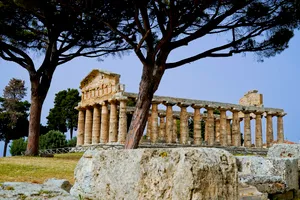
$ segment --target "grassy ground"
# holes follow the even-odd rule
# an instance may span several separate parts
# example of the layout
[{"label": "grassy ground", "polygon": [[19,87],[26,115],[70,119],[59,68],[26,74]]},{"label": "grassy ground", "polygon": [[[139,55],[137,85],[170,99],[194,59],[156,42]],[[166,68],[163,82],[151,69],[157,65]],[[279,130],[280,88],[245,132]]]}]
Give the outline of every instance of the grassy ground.
[{"label": "grassy ground", "polygon": [[74,170],[78,161],[82,155],[82,153],[71,153],[69,154],[58,154],[51,158],[43,157],[28,157],[18,156],[14,157],[0,158],[0,182],[6,182],[11,181],[39,183],[43,183],[47,179],[52,178],[65,179],[69,180],[73,185],[74,181]]}]

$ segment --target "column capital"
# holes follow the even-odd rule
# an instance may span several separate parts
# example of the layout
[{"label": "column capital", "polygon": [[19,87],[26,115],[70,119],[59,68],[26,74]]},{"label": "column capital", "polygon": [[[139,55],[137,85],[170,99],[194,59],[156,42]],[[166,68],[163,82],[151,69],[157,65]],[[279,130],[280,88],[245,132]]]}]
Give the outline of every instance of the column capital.
[{"label": "column capital", "polygon": [[190,106],[191,105],[186,103],[180,102],[178,102],[177,105],[182,108],[182,107],[186,107],[185,108]]},{"label": "column capital", "polygon": [[253,112],[255,113],[253,114],[257,115],[261,115],[265,112],[263,111],[257,110]]},{"label": "column capital", "polygon": [[174,118],[172,119],[179,119],[179,116],[175,115],[171,116]]},{"label": "column capital", "polygon": [[152,104],[158,104],[156,105],[161,104],[161,101],[156,100],[152,100]]},{"label": "column capital", "polygon": [[74,108],[77,110],[80,111],[85,111],[86,109],[86,107],[78,106]]},{"label": "column capital", "polygon": [[107,101],[103,101],[99,103],[102,107],[103,106],[107,105],[108,102]]},{"label": "column capital", "polygon": [[167,101],[163,101],[162,103],[166,106],[174,106],[176,103],[175,102]]},{"label": "column capital", "polygon": [[107,101],[111,104],[118,102],[117,101],[117,99],[110,99]]},{"label": "column capital", "polygon": [[280,112],[276,113],[277,118],[278,116],[283,117],[288,114],[284,112]]},{"label": "column capital", "polygon": [[250,114],[254,111],[248,110],[244,110],[240,112],[242,112],[242,113],[246,114]]},{"label": "column capital", "polygon": [[220,106],[218,108],[219,111],[227,111],[228,109],[224,107]]},{"label": "column capital", "polygon": [[97,103],[96,103],[94,104],[93,105],[94,108],[99,108],[101,105]]},{"label": "column capital", "polygon": [[191,107],[195,109],[199,109],[204,108],[204,105],[200,104],[192,104]]},{"label": "column capital", "polygon": [[233,108],[229,109],[232,113],[236,112],[240,112],[240,110],[238,108],[232,107]]},{"label": "column capital", "polygon": [[263,117],[267,118],[269,116],[274,117],[272,116],[276,116],[276,113],[271,111],[265,113],[267,114]]},{"label": "column capital", "polygon": [[217,109],[217,107],[212,105],[205,105],[204,108],[208,110],[209,109]]}]

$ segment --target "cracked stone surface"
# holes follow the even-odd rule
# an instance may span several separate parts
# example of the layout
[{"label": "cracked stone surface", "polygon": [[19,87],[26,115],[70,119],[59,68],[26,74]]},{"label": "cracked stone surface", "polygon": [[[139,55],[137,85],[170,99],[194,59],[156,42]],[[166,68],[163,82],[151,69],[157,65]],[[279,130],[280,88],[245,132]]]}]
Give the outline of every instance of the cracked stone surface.
[{"label": "cracked stone surface", "polygon": [[107,151],[91,150],[87,151],[80,160],[75,170],[75,183],[71,190],[71,194],[75,196],[81,196],[85,198],[96,199],[122,199],[126,200],[137,199],[158,199],[171,199],[176,200],[189,199],[193,200],[210,199],[234,200],[238,199],[238,179],[236,161],[234,156],[225,150],[210,148],[182,148],[170,149],[167,148],[163,149],[146,149],[124,150],[105,150]]}]

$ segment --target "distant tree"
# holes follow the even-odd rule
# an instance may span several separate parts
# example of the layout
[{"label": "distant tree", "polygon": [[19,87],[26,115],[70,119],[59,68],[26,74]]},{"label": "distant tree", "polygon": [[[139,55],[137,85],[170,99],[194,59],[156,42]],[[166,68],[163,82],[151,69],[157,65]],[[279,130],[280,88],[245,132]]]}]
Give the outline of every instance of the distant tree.
[{"label": "distant tree", "polygon": [[55,95],[54,106],[54,108],[50,109],[50,111],[48,117],[47,116],[48,122],[47,122],[49,130],[58,130],[64,133],[69,129],[70,131],[70,137],[72,140],[73,134],[73,130],[77,128],[78,111],[75,108],[78,104],[80,101],[80,97],[79,93],[77,89],[67,89],[69,90],[64,90],[59,92]]},{"label": "distant tree", "polygon": [[12,144],[10,146],[10,152],[12,156],[22,155],[22,152],[25,152],[27,144],[27,141],[23,138],[18,138],[20,139],[13,140]]},{"label": "distant tree", "polygon": [[[236,54],[251,52],[257,53],[259,60],[277,55],[286,49],[290,40],[294,35],[293,30],[299,28],[299,22],[300,12],[298,0],[278,0],[274,1],[256,0],[231,0],[233,1],[214,0],[124,0],[122,5],[118,5],[119,0],[112,0],[108,2],[116,6],[108,12],[118,11],[120,15],[125,15],[129,12],[133,13],[133,17],[119,24],[115,24],[102,19],[101,21],[122,38],[132,47],[142,66],[142,73],[136,105],[135,109],[125,144],[125,149],[136,148],[143,134],[154,93],[158,88],[162,78],[166,70],[176,68],[201,59],[208,58],[221,58],[230,57]],[[200,43],[199,48],[189,51],[189,45],[196,40],[206,42],[208,38],[217,37],[224,36],[224,42],[215,45],[211,44],[206,50]],[[176,58],[170,59],[172,54],[180,48],[186,48],[186,52],[192,52],[185,58]],[[97,13],[97,8],[101,10],[103,5],[108,1],[89,1],[95,5],[90,7]],[[119,10],[123,8],[123,12]]]},{"label": "distant tree", "polygon": [[[123,39],[102,24],[102,20],[96,20],[88,15],[85,8],[89,3],[85,1],[78,1],[68,0],[64,1],[58,0],[47,1],[41,0],[0,0],[0,57],[4,60],[16,63],[27,70],[30,79],[31,87],[31,97],[30,118],[28,142],[26,155],[37,155],[40,130],[40,123],[42,107],[50,87],[53,75],[57,67],[77,57],[99,57],[118,52],[128,49],[127,44],[123,43]],[[109,5],[107,0],[107,5],[102,5],[102,8],[97,10],[97,14],[101,16],[113,24],[118,24],[123,16],[118,12],[107,12]],[[40,65],[34,62],[34,58],[39,54],[43,59]]]},{"label": "distant tree", "polygon": [[52,130],[50,131],[44,135],[41,135],[39,143],[40,147],[38,148],[43,149],[51,149],[65,147],[67,146],[66,136],[61,132]]},{"label": "distant tree", "polygon": [[5,157],[7,150],[7,146],[10,140],[18,139],[19,138],[28,135],[28,112],[30,105],[27,101],[21,101],[26,94],[26,90],[24,81],[14,78],[9,81],[3,92],[3,97],[5,98],[0,97],[0,140],[4,141],[4,146],[3,157]]}]

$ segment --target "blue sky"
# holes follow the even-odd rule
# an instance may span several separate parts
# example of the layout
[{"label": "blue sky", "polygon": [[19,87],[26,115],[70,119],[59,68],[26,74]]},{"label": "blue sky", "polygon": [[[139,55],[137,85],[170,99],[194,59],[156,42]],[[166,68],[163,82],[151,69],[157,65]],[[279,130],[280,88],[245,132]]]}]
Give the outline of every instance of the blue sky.
[{"label": "blue sky", "polygon": [[[163,77],[156,95],[160,95],[232,103],[238,103],[239,100],[247,91],[256,89],[264,95],[264,107],[282,108],[289,114],[284,117],[284,124],[285,138],[292,141],[299,142],[300,138],[297,127],[298,123],[298,115],[300,110],[299,103],[300,69],[297,65],[300,58],[298,46],[300,43],[300,33],[296,32],[295,36],[291,41],[288,49],[275,57],[267,59],[263,62],[258,62],[254,54],[250,54],[244,55],[240,54],[227,58],[209,58],[200,60],[184,66],[166,71]],[[122,57],[109,57],[100,62],[96,59],[84,58],[78,58],[70,62],[58,67],[54,74],[51,86],[44,104],[42,114],[42,124],[46,124],[46,117],[53,104],[55,93],[68,88],[74,88],[79,89],[79,82],[93,69],[103,69],[121,74],[121,83],[126,85],[126,91],[131,92],[138,92],[139,82],[141,77],[142,65],[133,53]],[[30,84],[27,71],[19,66],[13,63],[0,60],[0,95],[11,78],[17,78],[25,80],[28,93],[26,99],[30,100]],[[211,48],[218,44],[225,42],[225,37],[215,37],[197,41],[187,47],[177,50],[170,55],[170,61],[174,61],[195,54],[201,49]],[[36,55],[34,56],[36,63],[40,63],[40,57]],[[1,142],[0,147],[0,156],[2,156],[3,145]],[[274,117],[274,128],[276,131],[276,122]],[[243,126],[241,123],[241,130],[243,133]],[[254,132],[254,128],[252,128],[252,135]]]}]

